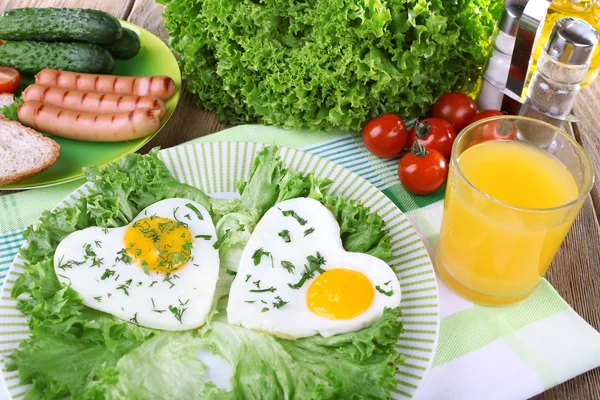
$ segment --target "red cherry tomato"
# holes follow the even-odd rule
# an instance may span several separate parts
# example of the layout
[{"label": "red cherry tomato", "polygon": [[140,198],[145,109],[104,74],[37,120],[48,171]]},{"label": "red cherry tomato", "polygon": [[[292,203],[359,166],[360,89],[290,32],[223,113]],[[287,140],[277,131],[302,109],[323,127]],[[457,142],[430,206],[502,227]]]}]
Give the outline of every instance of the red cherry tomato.
[{"label": "red cherry tomato", "polygon": [[411,152],[403,156],[400,160],[398,167],[398,172],[399,178],[405,188],[414,194],[423,195],[429,194],[434,192],[440,188],[446,180],[448,172],[448,165],[443,155],[436,150],[431,149],[427,150],[417,142],[413,146]]},{"label": "red cherry tomato", "polygon": [[367,122],[363,128],[362,132],[364,143],[368,150],[375,155],[379,157],[385,157],[390,158],[399,155],[405,147],[408,135],[406,126],[400,118],[393,114],[385,114]]},{"label": "red cherry tomato", "polygon": [[490,117],[501,115],[505,115],[506,114],[498,110],[485,110],[480,112],[474,117],[470,120],[469,125],[476,121]]},{"label": "red cherry tomato", "polygon": [[477,109],[474,101],[470,97],[463,93],[451,93],[441,96],[435,103],[432,110],[432,116],[436,118],[440,118],[449,122],[454,128],[456,133],[459,133],[477,113]]},{"label": "red cherry tomato", "polygon": [[513,140],[517,138],[517,129],[514,122],[503,119],[500,119],[482,123],[474,128],[473,139],[470,144],[473,145],[489,141],[506,140]]},{"label": "red cherry tomato", "polygon": [[408,142],[407,144],[409,148],[412,148],[416,138],[421,145],[427,149],[433,149],[439,151],[446,159],[450,158],[453,143],[456,136],[454,129],[450,123],[444,120],[437,118],[427,118],[427,119],[420,121],[412,127],[409,133]]},{"label": "red cherry tomato", "polygon": [[20,81],[20,76],[19,72],[15,69],[10,67],[0,66],[0,93],[14,93],[18,89]]}]

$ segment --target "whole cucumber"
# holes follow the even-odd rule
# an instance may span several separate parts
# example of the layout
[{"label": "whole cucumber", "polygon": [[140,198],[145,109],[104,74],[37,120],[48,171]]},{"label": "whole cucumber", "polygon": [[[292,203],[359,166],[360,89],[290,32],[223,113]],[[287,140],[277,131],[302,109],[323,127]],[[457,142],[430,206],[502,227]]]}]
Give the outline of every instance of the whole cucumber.
[{"label": "whole cucumber", "polygon": [[119,39],[122,34],[120,22],[116,18],[109,14],[98,10],[61,8],[21,8],[7,11],[0,15],[0,39],[11,41],[36,40],[45,41],[82,42],[104,44],[109,44]]},{"label": "whole cucumber", "polygon": [[114,59],[106,49],[99,45],[84,43],[70,43],[34,42],[25,41],[21,42],[5,42],[0,47],[0,65],[14,68],[22,73],[35,74],[45,68],[49,68],[77,72],[110,74],[114,67]]},{"label": "whole cucumber", "polygon": [[139,51],[141,47],[140,39],[138,35],[133,31],[127,28],[122,28],[122,35],[120,39],[109,45],[105,45],[106,49],[110,52],[113,58],[121,60],[126,60],[131,58],[135,56]]}]

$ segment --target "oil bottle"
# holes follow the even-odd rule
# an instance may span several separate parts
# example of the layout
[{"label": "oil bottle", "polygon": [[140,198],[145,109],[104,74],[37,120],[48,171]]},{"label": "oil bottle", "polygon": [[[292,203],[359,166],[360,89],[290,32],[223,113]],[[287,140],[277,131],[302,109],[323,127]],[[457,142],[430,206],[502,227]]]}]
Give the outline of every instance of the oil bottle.
[{"label": "oil bottle", "polygon": [[[587,22],[591,25],[600,33],[600,0],[553,0],[549,8],[539,37],[535,43],[535,47],[533,53],[532,67],[529,76],[535,71],[537,62],[542,51],[548,40],[549,35],[557,20],[564,17],[573,17],[581,19]],[[591,64],[581,84],[582,88],[594,82],[600,71],[600,46],[598,46],[592,56]]]}]

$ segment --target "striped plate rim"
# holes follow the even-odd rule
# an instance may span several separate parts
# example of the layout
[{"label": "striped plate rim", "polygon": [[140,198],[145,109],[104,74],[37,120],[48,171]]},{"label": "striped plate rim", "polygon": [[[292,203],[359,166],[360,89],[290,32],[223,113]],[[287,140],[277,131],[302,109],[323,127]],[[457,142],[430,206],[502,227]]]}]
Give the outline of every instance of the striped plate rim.
[{"label": "striped plate rim", "polygon": [[[398,384],[392,395],[396,399],[413,398],[431,367],[438,340],[440,327],[437,284],[432,263],[426,249],[417,232],[405,215],[378,189],[355,173],[321,157],[294,149],[282,147],[279,154],[287,166],[295,170],[313,174],[333,181],[330,193],[361,202],[382,217],[391,236],[393,258],[389,263],[399,278],[402,290],[401,306],[405,330],[397,345],[397,350],[406,356],[406,362],[399,367],[396,377]],[[264,144],[241,142],[209,142],[179,146],[160,151],[159,156],[165,163],[172,174],[181,181],[199,188],[209,194],[230,194],[236,192],[235,183],[247,179],[253,160]],[[16,309],[16,301],[9,294],[15,280],[23,271],[24,259],[17,255],[10,268],[0,293],[0,365],[5,383],[10,395],[14,399],[23,398],[30,386],[21,384],[16,372],[7,372],[4,365],[4,357],[11,353],[29,333],[26,317]],[[56,208],[65,207],[87,193],[88,184],[85,184],[62,201]]]}]

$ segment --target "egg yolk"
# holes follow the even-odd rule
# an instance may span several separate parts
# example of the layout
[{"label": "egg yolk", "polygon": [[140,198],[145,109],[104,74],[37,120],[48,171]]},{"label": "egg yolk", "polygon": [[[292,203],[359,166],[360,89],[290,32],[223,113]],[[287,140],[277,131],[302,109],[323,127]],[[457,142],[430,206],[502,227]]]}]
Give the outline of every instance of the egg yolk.
[{"label": "egg yolk", "polygon": [[313,313],[319,316],[330,319],[348,319],[356,317],[366,311],[370,306],[374,297],[374,289],[372,284],[368,278],[358,271],[342,268],[336,268],[327,270],[316,278],[308,289],[307,298],[307,306]]},{"label": "egg yolk", "polygon": [[164,274],[175,272],[191,259],[192,236],[185,223],[166,218],[153,216],[143,218],[133,223],[126,231],[124,237],[126,247],[125,254],[121,254],[121,259],[127,261],[126,255],[132,258],[139,267]]}]

